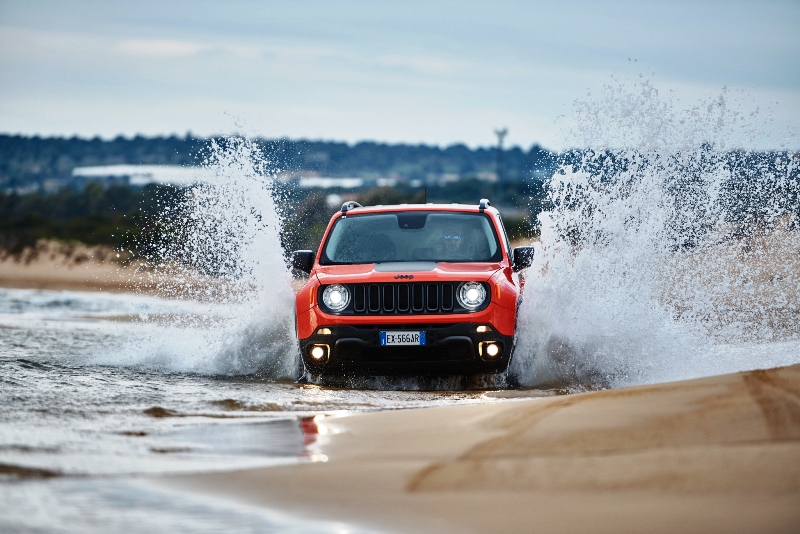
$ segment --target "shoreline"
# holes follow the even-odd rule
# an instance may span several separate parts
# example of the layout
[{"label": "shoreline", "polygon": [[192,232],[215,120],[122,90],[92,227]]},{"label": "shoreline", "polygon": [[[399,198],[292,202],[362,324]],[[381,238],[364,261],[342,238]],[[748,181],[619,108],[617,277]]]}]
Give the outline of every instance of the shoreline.
[{"label": "shoreline", "polygon": [[554,397],[461,406],[438,407],[316,418],[313,448],[326,461],[224,473],[163,477],[153,482],[165,488],[278,510],[299,517],[339,522],[371,530],[427,532],[509,531],[591,532],[791,532],[800,527],[800,364],[787,367]]}]

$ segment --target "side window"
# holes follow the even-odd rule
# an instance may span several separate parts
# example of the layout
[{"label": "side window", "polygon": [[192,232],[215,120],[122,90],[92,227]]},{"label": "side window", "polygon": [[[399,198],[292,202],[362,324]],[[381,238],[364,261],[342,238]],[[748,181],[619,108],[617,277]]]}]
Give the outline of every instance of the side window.
[{"label": "side window", "polygon": [[497,219],[499,223],[500,229],[502,234],[502,238],[505,244],[508,256],[511,257],[511,249],[510,244],[502,219],[498,213]]}]

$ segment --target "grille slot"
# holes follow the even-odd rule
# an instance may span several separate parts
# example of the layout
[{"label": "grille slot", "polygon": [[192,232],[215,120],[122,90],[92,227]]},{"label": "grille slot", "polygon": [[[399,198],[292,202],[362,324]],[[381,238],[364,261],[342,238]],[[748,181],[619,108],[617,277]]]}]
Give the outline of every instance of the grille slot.
[{"label": "grille slot", "polygon": [[397,307],[398,311],[403,312],[408,312],[410,305],[410,289],[409,284],[397,284],[397,298],[398,302]]},{"label": "grille slot", "polygon": [[426,308],[430,311],[435,311],[439,309],[439,289],[438,284],[432,283],[427,285],[427,296]]},{"label": "grille slot", "polygon": [[362,313],[366,311],[366,302],[365,289],[364,285],[354,285],[354,311],[357,313]]},{"label": "grille slot", "polygon": [[380,288],[378,284],[370,284],[368,287],[368,292],[369,310],[372,314],[381,311],[380,296]]},{"label": "grille slot", "polygon": [[470,313],[458,304],[455,297],[455,290],[460,282],[395,282],[393,283],[351,284],[347,286],[352,290],[353,300],[352,304],[345,313],[349,313],[357,315],[392,315],[417,314]]},{"label": "grille slot", "polygon": [[389,312],[393,311],[395,307],[394,290],[394,286],[391,284],[384,284],[382,290],[383,288],[383,310]]},{"label": "grille slot", "polygon": [[453,292],[453,284],[446,283],[442,284],[441,307],[443,311],[448,311],[452,310],[454,305]]},{"label": "grille slot", "polygon": [[412,311],[417,312],[423,311],[424,307],[424,289],[422,284],[417,283],[412,285],[411,292],[412,290]]}]

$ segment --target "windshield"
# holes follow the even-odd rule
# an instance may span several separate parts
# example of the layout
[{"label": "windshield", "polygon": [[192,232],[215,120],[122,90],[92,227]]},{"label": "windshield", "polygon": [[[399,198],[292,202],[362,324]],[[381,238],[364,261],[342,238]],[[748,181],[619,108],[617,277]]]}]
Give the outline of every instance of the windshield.
[{"label": "windshield", "polygon": [[399,212],[356,215],[338,218],[331,231],[320,259],[320,264],[346,264],[417,261],[474,262],[499,262],[502,255],[494,227],[487,215],[476,213],[438,212]]}]

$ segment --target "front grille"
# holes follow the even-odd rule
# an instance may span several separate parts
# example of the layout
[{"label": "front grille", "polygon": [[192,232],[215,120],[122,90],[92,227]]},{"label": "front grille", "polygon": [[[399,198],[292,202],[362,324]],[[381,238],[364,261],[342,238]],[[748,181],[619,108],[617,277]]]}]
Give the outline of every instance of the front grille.
[{"label": "front grille", "polygon": [[[350,303],[346,309],[337,313],[348,315],[392,315],[415,314],[441,314],[466,313],[480,310],[466,310],[457,303],[456,294],[460,282],[438,282],[414,283],[405,282],[403,283],[364,284],[348,284],[347,288],[351,291],[352,298]],[[488,284],[483,283],[488,295],[486,301],[480,309],[484,309],[488,304],[491,293]],[[320,289],[320,303],[322,293],[324,285]]]}]

